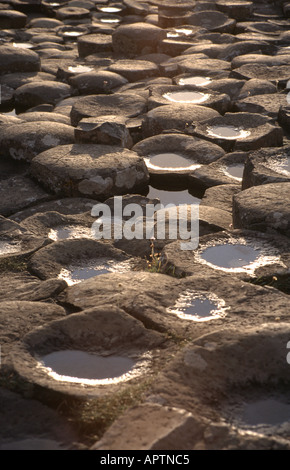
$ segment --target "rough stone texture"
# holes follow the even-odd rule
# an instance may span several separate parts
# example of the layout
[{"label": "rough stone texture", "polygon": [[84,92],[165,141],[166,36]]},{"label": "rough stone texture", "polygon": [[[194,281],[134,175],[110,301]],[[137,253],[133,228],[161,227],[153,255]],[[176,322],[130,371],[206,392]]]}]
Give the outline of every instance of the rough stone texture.
[{"label": "rough stone texture", "polygon": [[83,143],[95,143],[113,145],[130,149],[134,144],[126,124],[129,119],[122,116],[108,115],[110,116],[102,116],[95,118],[82,119],[79,123],[75,130],[75,136],[76,142]]},{"label": "rough stone texture", "polygon": [[138,22],[133,24],[119,26],[112,34],[112,40],[114,52],[120,55],[125,55],[128,57],[155,52],[159,41],[166,37],[166,32],[157,26]]},{"label": "rough stone texture", "polygon": [[246,160],[242,184],[243,189],[262,184],[286,182],[290,182],[290,173],[281,166],[281,160],[290,158],[290,150],[289,146],[284,146],[279,149],[267,148],[258,150],[249,154]]},{"label": "rough stone texture", "polygon": [[111,93],[113,89],[121,86],[127,83],[127,79],[116,73],[108,71],[98,71],[96,72],[90,72],[78,74],[69,80],[72,87],[76,88],[80,94],[100,94],[102,93],[107,94]]},{"label": "rough stone texture", "polygon": [[93,95],[79,98],[74,105],[73,104],[71,112],[71,122],[73,126],[77,125],[82,118],[93,117],[112,114],[123,115],[127,117],[135,117],[145,112],[146,108],[146,103],[145,99],[140,97],[122,93],[116,93],[110,96],[98,95]]},{"label": "rough stone texture", "polygon": [[267,115],[268,116],[277,120],[280,107],[287,105],[287,96],[282,94],[265,94],[267,93],[255,96],[251,96],[247,98],[240,100],[236,101],[234,105],[233,110],[237,112],[249,112]]},{"label": "rough stone texture", "polygon": [[[209,268],[214,271],[232,273],[232,275],[244,280],[256,279],[263,276],[271,278],[279,274],[286,275],[289,269],[290,258],[289,251],[289,242],[288,238],[274,234],[266,234],[262,232],[247,230],[237,230],[228,231],[221,231],[217,233],[203,236],[199,238],[198,248],[192,250],[182,249],[181,241],[175,241],[166,245],[162,251],[162,264],[164,269],[173,270],[176,275],[180,276],[193,274],[198,270],[201,274],[204,269],[206,273]],[[250,265],[246,258],[241,267],[237,259],[230,256],[226,260],[226,255],[221,259],[217,258],[213,259],[212,263],[208,262],[202,258],[203,252],[208,248],[227,244],[242,244],[260,250],[261,262],[255,262]],[[230,259],[231,260],[230,267],[222,267]],[[240,253],[241,258],[244,255]]]},{"label": "rough stone texture", "polygon": [[5,274],[1,274],[0,302],[10,301],[12,297],[16,301],[28,301],[32,302],[39,301],[46,301],[57,296],[67,285],[65,281],[56,279],[50,279],[46,281],[40,281],[38,277],[33,276],[27,272],[19,273],[7,273]]},{"label": "rough stone texture", "polygon": [[79,57],[85,57],[89,55],[94,54],[101,52],[105,52],[110,53],[112,50],[112,40],[111,35],[105,34],[88,34],[90,35],[85,35],[78,38],[77,42]]},{"label": "rough stone texture", "polygon": [[[55,394],[65,397],[78,397],[85,400],[89,398],[106,396],[123,389],[125,385],[121,382],[102,384],[69,382],[55,380],[50,377],[45,369],[34,367],[38,364],[35,356],[46,354],[69,346],[69,349],[81,350],[106,355],[115,354],[123,356],[131,356],[140,361],[140,371],[137,375],[146,374],[146,368],[149,369],[151,361],[158,353],[156,349],[164,343],[164,338],[161,334],[145,328],[141,323],[120,309],[111,305],[104,307],[96,307],[80,313],[72,314],[63,319],[51,322],[47,325],[32,332],[24,337],[22,342],[15,346],[11,352],[10,358],[14,369],[25,381],[29,381],[34,386],[41,386],[44,391],[49,390],[51,394]],[[130,375],[127,380],[136,381],[136,377]]]},{"label": "rough stone texture", "polygon": [[69,269],[70,265],[81,265],[86,263],[89,264],[94,261],[98,262],[99,258],[103,264],[103,257],[117,261],[115,262],[130,261],[130,257],[126,253],[111,246],[111,244],[101,241],[92,239],[80,238],[82,239],[61,240],[48,245],[34,254],[30,259],[28,263],[28,268],[31,273],[37,275],[41,280],[57,278],[63,268]]},{"label": "rough stone texture", "polygon": [[51,81],[42,81],[38,82],[34,81],[34,82],[23,85],[17,89],[14,95],[15,99],[16,106],[24,108],[28,108],[39,105],[45,103],[52,104],[54,105],[58,102],[70,96],[71,94],[71,90],[70,86],[64,83],[57,82]]},{"label": "rough stone texture", "polygon": [[242,190],[235,184],[224,184],[222,185],[214,186],[209,188],[205,191],[204,195],[201,201],[200,207],[204,205],[224,210],[232,213],[233,200],[233,196]]},{"label": "rough stone texture", "polygon": [[7,45],[3,45],[5,46],[1,46],[0,59],[0,66],[1,74],[4,74],[18,72],[31,72],[40,70],[40,60],[38,54],[35,52],[30,50],[17,48]]},{"label": "rough stone texture", "polygon": [[59,417],[57,412],[35,400],[27,398],[24,398],[20,395],[1,388],[0,390],[1,412],[1,422],[3,426],[0,438],[0,450],[78,450],[77,435],[68,422],[64,419]]},{"label": "rough stone texture", "polygon": [[243,228],[265,232],[276,233],[290,237],[290,183],[279,183],[265,184],[249,188],[234,196],[233,213],[233,223],[235,228]]},{"label": "rough stone texture", "polygon": [[49,211],[55,211],[61,214],[68,215],[78,214],[90,212],[92,208],[96,203],[97,201],[92,199],[86,198],[64,198],[62,199],[58,199],[46,202],[41,204],[37,204],[30,208],[17,212],[10,217],[10,219],[16,221],[18,223],[27,218],[38,213],[41,213]]},{"label": "rough stone texture", "polygon": [[[269,123],[269,118],[261,114],[241,112],[242,113],[227,113],[223,116],[218,117],[206,120],[198,125],[193,129],[192,134],[198,137],[207,139],[221,146],[228,152],[241,150],[242,151],[256,150],[261,147],[279,146],[283,146],[283,133],[280,127]],[[208,129],[217,126],[235,128],[251,132],[250,134],[242,138],[230,139],[217,137],[210,135]]]},{"label": "rough stone texture", "polygon": [[17,160],[23,160],[30,161],[38,154],[46,150],[60,145],[69,144],[74,142],[74,127],[63,124],[46,121],[41,121],[39,122],[28,122],[15,126],[10,126],[2,132],[0,131],[0,154],[4,156],[8,155]]},{"label": "rough stone texture", "polygon": [[27,176],[18,175],[1,181],[0,194],[0,214],[7,217],[36,203],[48,200],[51,196],[35,183]]},{"label": "rough stone texture", "polygon": [[192,124],[219,116],[218,112],[209,108],[196,105],[182,104],[183,105],[175,104],[169,104],[155,108],[147,113],[142,124],[143,139],[163,132],[164,131],[171,131],[174,129],[183,132]]},{"label": "rough stone texture", "polygon": [[138,156],[135,152],[115,146],[103,145],[76,144],[59,146],[42,153],[33,159],[31,166],[31,174],[42,184],[50,189],[53,193],[69,197],[74,196],[81,196],[94,198],[103,200],[113,195],[125,194],[141,188],[147,185],[149,177],[146,166],[142,158]]}]

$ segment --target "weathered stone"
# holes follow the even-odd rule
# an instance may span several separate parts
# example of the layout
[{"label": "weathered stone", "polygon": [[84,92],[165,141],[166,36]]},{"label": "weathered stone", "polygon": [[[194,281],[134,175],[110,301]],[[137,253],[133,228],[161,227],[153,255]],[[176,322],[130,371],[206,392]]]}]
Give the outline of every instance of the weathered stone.
[{"label": "weathered stone", "polygon": [[29,108],[44,103],[52,104],[54,105],[58,102],[70,96],[71,94],[71,89],[69,85],[63,83],[52,81],[42,81],[38,82],[34,81],[34,82],[23,85],[16,90],[14,95],[15,99],[16,106],[23,108]]},{"label": "weathered stone", "polygon": [[150,90],[150,96],[148,100],[148,111],[162,105],[171,104],[172,102],[194,104],[211,108],[216,110],[221,114],[223,114],[229,110],[231,103],[230,96],[212,90],[209,94],[207,89],[203,90],[196,86],[192,85],[181,86],[173,85],[166,86],[160,85],[162,86],[152,86]]},{"label": "weathered stone", "polygon": [[56,411],[34,399],[28,398],[24,398],[20,395],[8,390],[0,388],[1,412],[1,420],[3,427],[0,438],[0,450],[78,450],[77,442],[78,438],[70,425],[65,419],[61,418]]},{"label": "weathered stone", "polygon": [[26,49],[22,49],[7,45],[3,45],[5,46],[1,46],[0,59],[0,66],[1,74],[13,73],[18,72],[32,72],[40,70],[40,59],[37,53],[33,51]]},{"label": "weathered stone", "polygon": [[216,161],[197,169],[193,171],[189,177],[189,185],[193,187],[196,185],[203,188],[208,188],[214,186],[228,184],[235,184],[239,187],[241,186],[245,161],[248,154],[245,152],[233,152],[225,155]]},{"label": "weathered stone", "polygon": [[[28,381],[34,387],[40,386],[44,392],[50,391],[50,395],[60,397],[78,397],[84,400],[95,397],[105,397],[123,389],[127,381],[133,382],[143,374],[146,378],[146,373],[150,368],[152,359],[156,359],[158,355],[157,349],[164,342],[164,338],[161,334],[147,329],[138,321],[120,309],[111,305],[110,307],[97,307],[80,313],[72,314],[63,319],[57,320],[26,335],[20,343],[13,348],[10,357],[14,368],[23,380]],[[133,366],[120,375],[120,366],[113,376],[114,380],[110,380],[110,370],[106,371],[109,375],[108,379],[104,379],[104,373],[99,378],[95,374],[94,379],[86,379],[78,376],[76,381],[66,380],[56,380],[51,377],[45,367],[36,367],[39,362],[37,358],[67,348],[73,350],[94,353],[105,357],[114,354],[128,360],[132,358]]]},{"label": "weathered stone", "polygon": [[38,82],[43,80],[46,81],[50,80],[55,81],[55,76],[49,73],[41,72],[19,72],[17,73],[9,73],[0,76],[0,84],[8,86],[14,89],[16,89],[30,82],[34,82],[34,81]]},{"label": "weathered stone", "polygon": [[[168,269],[173,269],[176,275],[192,275],[198,270],[200,274],[203,272],[208,272],[209,267],[214,271],[230,273],[235,276],[243,280],[248,280],[262,276],[271,278],[279,274],[288,274],[290,260],[289,253],[289,242],[286,237],[249,230],[233,230],[228,232],[222,231],[215,234],[207,235],[200,237],[198,249],[192,250],[183,250],[179,241],[167,244],[162,251],[162,265]],[[222,246],[225,247],[221,250],[217,249]],[[236,254],[234,253],[237,246]]]},{"label": "weathered stone", "polygon": [[[242,66],[251,64],[262,65],[269,67],[276,66],[274,67],[285,65],[289,65],[289,59],[290,61],[289,55],[284,54],[279,56],[275,55],[276,56],[260,53],[246,53],[248,54],[241,55],[234,58],[232,62],[232,69],[236,69]],[[243,40],[242,43],[243,45]]]},{"label": "weathered stone", "polygon": [[149,61],[141,60],[134,60],[122,59],[115,62],[108,67],[108,70],[114,73],[120,74],[122,76],[130,82],[133,82],[144,79],[157,76],[159,75],[159,70],[158,66],[154,63]]},{"label": "weathered stone", "polygon": [[27,20],[27,16],[23,13],[19,11],[15,11],[6,9],[8,10],[0,10],[0,28],[3,29],[13,29],[24,28],[26,25]]},{"label": "weathered stone", "polygon": [[77,39],[77,42],[79,57],[84,57],[101,52],[106,52],[110,53],[112,50],[112,39],[111,35],[107,34],[87,34],[82,36]]},{"label": "weathered stone", "polygon": [[290,182],[290,177],[289,166],[290,150],[289,146],[284,146],[278,149],[268,148],[258,150],[250,153],[245,163],[245,167],[242,184],[242,188],[246,189],[252,186],[271,183]]},{"label": "weathered stone", "polygon": [[92,208],[96,203],[96,200],[85,198],[79,198],[75,197],[71,198],[58,199],[42,203],[43,204],[37,204],[31,207],[16,213],[11,216],[10,219],[16,221],[18,223],[27,218],[38,213],[41,213],[49,211],[54,211],[66,215],[80,214],[90,212]]},{"label": "weathered stone", "polygon": [[138,96],[133,96],[129,94],[117,93],[109,96],[99,95],[93,95],[79,98],[73,105],[71,111],[71,124],[76,127],[80,120],[84,118],[115,114],[118,115],[122,115],[128,117],[135,117],[145,112],[146,108],[146,100]]},{"label": "weathered stone", "polygon": [[190,18],[188,22],[190,24],[202,27],[208,30],[208,31],[224,33],[233,33],[236,25],[236,20],[225,15],[224,13],[216,11],[206,11],[202,12],[198,12],[193,14]]},{"label": "weathered stone", "polygon": [[127,79],[116,73],[108,71],[99,71],[95,72],[80,73],[76,75],[69,79],[69,83],[75,88],[77,89],[80,94],[110,94],[114,89],[122,86],[128,83]]},{"label": "weathered stone", "polygon": [[76,142],[85,143],[95,143],[113,145],[129,149],[133,146],[133,142],[126,124],[127,119],[123,116],[110,115],[108,116],[102,116],[95,118],[82,119],[75,130],[75,136]]},{"label": "weathered stone", "polygon": [[217,208],[232,213],[233,196],[241,191],[238,185],[234,184],[224,184],[222,185],[214,186],[207,189],[206,190],[200,204],[200,207],[204,205]]},{"label": "weathered stone", "polygon": [[275,93],[276,94],[270,93],[272,94],[261,94],[241,99],[235,102],[233,108],[233,112],[240,112],[262,114],[266,115],[277,120],[280,107],[287,105],[287,95]]},{"label": "weathered stone", "polygon": [[18,175],[8,178],[1,182],[0,195],[0,214],[7,217],[16,212],[24,209],[38,202],[42,202],[48,200],[51,196],[35,183],[27,176]]},{"label": "weathered stone", "polygon": [[170,104],[158,107],[148,112],[145,116],[142,126],[143,138],[146,138],[160,133],[164,131],[171,131],[176,128],[179,132],[183,132],[192,124],[219,116],[219,113],[215,110],[209,108],[196,105],[184,104]]},{"label": "weathered stone", "polygon": [[205,120],[196,126],[191,132],[198,137],[206,139],[221,146],[227,151],[236,151],[240,150],[245,151],[254,150],[262,147],[279,146],[283,146],[283,133],[281,128],[269,123],[269,117],[256,113],[238,112],[240,113],[227,113],[223,116],[215,117],[209,120]]},{"label": "weathered stone", "polygon": [[275,58],[273,57],[266,56],[267,53],[272,53],[276,51],[276,48],[273,48],[267,41],[243,40],[228,45],[223,49],[217,58],[221,60],[231,61],[232,70],[248,62],[244,58],[249,57],[249,62],[251,57],[255,57],[259,63],[263,57],[268,57],[269,60],[275,61]]},{"label": "weathered stone", "polygon": [[226,14],[232,18],[234,18],[237,20],[244,20],[248,18],[253,12],[253,2],[241,0],[237,1],[236,0],[232,1],[222,0],[217,0],[216,5],[217,9],[225,14]]},{"label": "weathered stone", "polygon": [[25,122],[32,122],[47,121],[60,123],[68,125],[70,125],[70,121],[69,117],[63,115],[58,113],[53,112],[37,111],[30,111],[31,112],[27,111],[25,113],[21,113],[18,115],[21,120]]},{"label": "weathered stone", "polygon": [[60,8],[56,11],[56,18],[62,21],[69,20],[75,20],[73,19],[80,20],[88,18],[89,18],[90,14],[90,11],[84,8],[76,7],[64,6],[66,7]]},{"label": "weathered stone", "polygon": [[31,173],[40,183],[47,187],[56,194],[67,196],[79,196],[95,198],[103,200],[113,195],[118,195],[144,188],[148,183],[149,178],[147,169],[144,160],[134,152],[115,146],[103,145],[76,144],[59,146],[42,153],[33,159],[31,166]]},{"label": "weathered stone", "polygon": [[231,73],[231,77],[240,79],[247,79],[245,80],[254,79],[263,79],[268,80],[282,87],[286,84],[289,79],[290,69],[290,65],[269,66],[262,64],[246,64],[234,69]]},{"label": "weathered stone", "polygon": [[144,23],[140,23],[136,23],[127,25],[122,25],[117,28],[112,35],[113,48],[115,53],[128,57],[155,52],[159,41],[160,41],[166,37],[166,32],[157,26]]},{"label": "weathered stone", "polygon": [[290,183],[274,183],[255,186],[247,189],[234,196],[233,201],[233,224],[235,228],[247,229],[284,235],[290,238]]},{"label": "weathered stone", "polygon": [[24,160],[29,161],[39,153],[56,146],[67,144],[74,142],[74,127],[59,123],[46,121],[41,121],[39,122],[26,122],[18,126],[10,126],[5,129],[5,133],[1,131],[0,140],[0,154],[4,156],[9,155],[16,160]]},{"label": "weathered stone", "polygon": [[250,96],[258,95],[271,94],[277,93],[277,88],[274,84],[267,80],[259,79],[251,79],[244,82],[239,94],[238,99],[244,99]]}]

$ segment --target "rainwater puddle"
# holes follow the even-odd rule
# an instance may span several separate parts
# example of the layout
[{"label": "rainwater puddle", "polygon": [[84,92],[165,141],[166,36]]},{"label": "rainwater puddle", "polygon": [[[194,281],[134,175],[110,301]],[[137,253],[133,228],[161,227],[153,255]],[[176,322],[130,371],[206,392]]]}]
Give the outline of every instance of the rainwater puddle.
[{"label": "rainwater puddle", "polygon": [[208,265],[216,269],[233,272],[246,272],[253,273],[257,268],[265,265],[272,264],[279,261],[280,257],[278,253],[271,247],[267,247],[254,240],[233,240],[223,243],[217,242],[211,246],[199,249],[196,255],[196,259],[200,262]]},{"label": "rainwater puddle", "polygon": [[127,380],[132,377],[132,373],[137,362],[135,359],[124,355],[108,355],[106,356],[94,353],[91,353],[79,350],[68,350],[55,351],[39,358],[39,367],[47,369],[48,375],[56,380],[75,383],[90,384],[88,385],[111,383]]},{"label": "rainwater puddle", "polygon": [[168,312],[176,314],[179,318],[193,321],[202,322],[224,317],[228,308],[225,308],[225,302],[221,299],[217,298],[214,294],[208,293],[204,294],[195,292],[187,291],[179,296],[179,298],[175,304],[174,308],[167,308]]},{"label": "rainwater puddle", "polygon": [[85,34],[84,32],[76,31],[65,31],[63,34],[64,37],[78,37]]},{"label": "rainwater puddle", "polygon": [[163,153],[154,155],[144,159],[146,164],[148,168],[157,169],[161,169],[169,171],[177,171],[190,170],[194,170],[200,167],[201,165],[193,162],[185,157],[182,156],[175,153],[171,153]]},{"label": "rainwater puddle", "polygon": [[131,265],[130,261],[119,262],[115,260],[103,257],[91,262],[92,263],[74,265],[62,269],[58,277],[58,278],[66,281],[68,285],[73,285],[96,276],[109,273],[116,272],[120,273],[127,272],[131,269]]},{"label": "rainwater puddle", "polygon": [[281,434],[286,433],[289,437],[290,427],[290,403],[285,396],[269,396],[253,400],[245,401],[232,407],[228,413],[229,419],[231,423],[238,427],[266,434]]},{"label": "rainwater puddle", "polygon": [[103,17],[105,18],[100,18],[100,22],[105,23],[110,23],[115,24],[120,23],[120,19],[112,18],[107,17],[109,18],[107,18]]},{"label": "rainwater puddle", "polygon": [[251,132],[243,129],[231,126],[215,126],[211,127],[208,127],[207,132],[210,136],[215,137],[222,138],[230,140],[241,139],[250,136]]},{"label": "rainwater puddle", "polygon": [[13,47],[25,49],[30,49],[34,47],[34,45],[29,43],[13,43]]},{"label": "rainwater puddle", "polygon": [[188,77],[180,78],[178,81],[178,85],[184,86],[185,85],[205,86],[211,82],[211,79],[208,77],[192,76],[193,77]]},{"label": "rainwater puddle", "polygon": [[244,169],[244,163],[240,163],[242,164],[236,164],[230,165],[224,168],[223,169],[223,170],[226,175],[239,181],[242,181]]},{"label": "rainwater puddle", "polygon": [[85,73],[89,72],[93,70],[91,67],[80,65],[76,65],[78,66],[69,66],[68,69],[70,72],[75,73]]},{"label": "rainwater puddle", "polygon": [[164,94],[163,97],[172,102],[187,103],[201,103],[206,101],[209,99],[210,95],[199,92],[189,91],[180,91],[176,92],[173,92]]},{"label": "rainwater puddle", "polygon": [[188,190],[173,191],[162,189],[158,189],[150,186],[149,192],[146,197],[150,199],[158,198],[163,205],[172,204],[178,205],[181,204],[193,204],[200,203],[201,199],[190,194]]},{"label": "rainwater puddle", "polygon": [[290,156],[282,155],[278,157],[269,160],[264,164],[268,167],[274,171],[281,174],[288,176],[290,175]]},{"label": "rainwater puddle", "polygon": [[91,238],[92,236],[91,232],[91,228],[80,225],[74,225],[70,226],[60,226],[54,229],[51,229],[47,237],[55,241],[67,239],[86,238]]},{"label": "rainwater puddle", "polygon": [[113,6],[101,6],[103,7],[99,7],[98,10],[104,13],[117,13],[122,11],[122,9],[121,7]]},{"label": "rainwater puddle", "polygon": [[15,116],[15,117],[17,116],[16,111],[14,108],[12,111],[4,113],[0,113],[6,116]]}]

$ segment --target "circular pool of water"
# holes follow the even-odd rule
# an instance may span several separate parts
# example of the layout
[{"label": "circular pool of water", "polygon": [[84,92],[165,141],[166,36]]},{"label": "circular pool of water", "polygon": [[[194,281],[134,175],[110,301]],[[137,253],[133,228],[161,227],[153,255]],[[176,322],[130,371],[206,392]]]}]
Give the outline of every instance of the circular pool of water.
[{"label": "circular pool of water", "polygon": [[144,159],[146,164],[148,168],[159,170],[173,171],[177,171],[192,170],[199,168],[201,165],[192,161],[185,157],[181,155],[175,153],[165,152],[167,153],[162,153],[150,156]]},{"label": "circular pool of water", "polygon": [[225,307],[225,302],[217,297],[211,293],[200,293],[188,291],[180,295],[173,308],[168,308],[167,312],[176,314],[179,318],[193,321],[202,322],[224,317],[228,308]]},{"label": "circular pool of water", "polygon": [[173,102],[186,103],[202,103],[208,100],[210,96],[209,94],[205,94],[200,92],[190,91],[177,91],[175,92],[166,93],[162,96],[169,101]]},{"label": "circular pool of water", "polygon": [[207,132],[209,136],[220,138],[231,140],[240,139],[245,138],[251,135],[251,132],[243,129],[231,126],[213,126],[207,128]]}]

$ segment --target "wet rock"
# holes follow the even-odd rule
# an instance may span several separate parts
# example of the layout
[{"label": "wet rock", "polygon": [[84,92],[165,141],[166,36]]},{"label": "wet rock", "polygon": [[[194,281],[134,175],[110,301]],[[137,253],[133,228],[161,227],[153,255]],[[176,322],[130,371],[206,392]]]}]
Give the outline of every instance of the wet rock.
[{"label": "wet rock", "polygon": [[[10,357],[14,368],[23,380],[28,381],[37,389],[40,384],[43,391],[50,390],[50,395],[59,398],[66,397],[78,397],[86,400],[90,397],[105,397],[124,388],[123,383],[130,381],[134,383],[139,378],[146,375],[151,365],[151,361],[159,356],[156,350],[165,341],[161,334],[145,328],[142,323],[133,318],[120,309],[112,306],[98,307],[57,320],[25,336],[20,344],[14,347]],[[106,357],[111,357],[111,362],[117,355],[117,361],[112,371],[109,364],[104,370],[87,377],[84,369],[74,372],[78,374],[85,374],[85,377],[79,375],[68,377],[70,372],[62,373],[62,380],[58,380],[56,364],[56,378],[50,376],[49,371],[45,366],[47,357],[52,353],[63,352],[65,348],[73,353],[93,354],[99,356],[99,361],[106,362]],[[122,359],[126,362],[122,366]]]},{"label": "wet rock", "polygon": [[204,205],[224,210],[232,213],[233,197],[235,194],[239,193],[241,189],[235,184],[224,184],[222,185],[214,186],[209,188],[205,191],[204,195],[201,201],[200,207]]},{"label": "wet rock", "polygon": [[126,125],[127,117],[111,115],[108,116],[101,116],[98,118],[92,118],[82,119],[75,130],[75,136],[76,142],[83,143],[95,143],[113,145],[125,148],[130,148],[134,145],[129,131]]},{"label": "wet rock", "polygon": [[183,250],[179,241],[167,244],[163,249],[162,254],[162,264],[168,268],[174,269],[175,274],[179,276],[186,275],[191,275],[195,273],[197,269],[201,273],[205,270],[211,269],[214,271],[230,273],[235,276],[243,280],[249,280],[263,276],[272,278],[278,274],[286,274],[289,264],[289,242],[286,237],[267,234],[260,232],[248,230],[234,230],[230,232],[222,231],[215,234],[205,235],[199,238],[199,247],[195,250]]},{"label": "wet rock", "polygon": [[232,152],[223,156],[216,161],[195,170],[189,177],[189,184],[193,186],[197,185],[203,188],[208,188],[213,186],[229,184],[235,184],[241,186],[243,176],[244,166],[247,156],[247,152]]},{"label": "wet rock", "polygon": [[112,37],[113,48],[115,53],[120,55],[124,55],[129,58],[142,54],[147,54],[155,52],[159,41],[160,41],[166,37],[166,32],[157,26],[146,23],[140,23],[136,23],[127,25],[121,25],[113,32]]},{"label": "wet rock", "polygon": [[113,115],[111,114],[122,115],[128,117],[135,117],[145,112],[146,108],[146,100],[139,96],[121,93],[115,93],[109,96],[99,95],[93,95],[79,98],[73,105],[71,111],[71,120],[72,126],[77,126],[77,125],[81,119],[91,117],[96,117],[104,115]]},{"label": "wet rock", "polygon": [[77,42],[79,57],[84,57],[101,52],[106,52],[110,53],[112,50],[112,39],[111,35],[107,34],[88,34],[77,38]]},{"label": "wet rock", "polygon": [[33,51],[26,49],[22,49],[7,45],[1,46],[0,59],[0,64],[1,74],[13,73],[18,72],[31,72],[40,70],[40,59],[37,53]]},{"label": "wet rock", "polygon": [[233,224],[235,228],[242,228],[264,232],[276,233],[290,237],[290,183],[272,183],[255,186],[247,189],[234,196],[233,203]]},{"label": "wet rock", "polygon": [[[115,273],[99,276],[67,288],[61,295],[64,302],[76,308],[87,309],[97,306],[110,305],[113,291],[115,301],[120,307],[145,324],[150,328],[163,332],[173,332],[184,337],[196,338],[217,329],[239,324],[251,326],[259,324],[263,316],[263,321],[273,319],[277,316],[286,321],[288,312],[287,295],[273,289],[269,289],[241,281],[234,277],[223,273],[213,273],[208,271],[203,273],[196,272],[191,276],[181,279],[163,274],[151,272]],[[213,303],[212,308],[215,312],[204,311],[197,305],[193,306],[191,313],[186,308],[193,304],[196,298],[205,301],[210,299]]]},{"label": "wet rock", "polygon": [[76,197],[72,198],[68,198],[58,199],[42,203],[43,204],[37,204],[30,208],[17,212],[10,217],[10,219],[19,222],[35,214],[50,211],[54,211],[66,215],[80,214],[90,212],[92,208],[96,203],[96,200],[85,198],[79,198]]},{"label": "wet rock", "polygon": [[42,302],[18,301],[0,301],[1,309],[0,320],[3,327],[1,330],[0,340],[1,340],[2,351],[4,362],[11,348],[12,344],[22,339],[25,335],[39,326],[62,317],[66,315],[65,310],[61,307],[57,305],[49,304]]},{"label": "wet rock", "polygon": [[71,89],[69,85],[63,83],[52,81],[42,81],[38,82],[34,81],[34,82],[23,85],[16,90],[14,95],[15,99],[16,106],[23,108],[28,108],[39,105],[45,103],[52,104],[54,105],[58,102],[70,96],[71,94]]},{"label": "wet rock", "polygon": [[[113,195],[126,194],[130,191],[134,191],[147,185],[149,180],[147,169],[143,159],[134,152],[116,146],[102,145],[76,144],[74,145],[68,145],[58,146],[46,152],[43,152],[33,159],[31,167],[31,173],[37,180],[56,194],[62,194],[69,197],[74,196],[79,196],[97,198],[103,200]],[[74,157],[78,155],[77,159]]]},{"label": "wet rock", "polygon": [[219,116],[219,114],[216,110],[198,105],[184,104],[170,104],[162,106],[153,109],[146,114],[142,125],[143,139],[163,132],[164,131],[171,131],[174,129],[183,132],[192,124]]},{"label": "wet rock", "polygon": [[114,89],[122,86],[128,83],[127,79],[119,74],[113,72],[107,71],[100,71],[94,72],[81,73],[69,79],[71,86],[77,89],[80,94],[100,94],[102,93],[107,94],[111,93]]},{"label": "wet rock", "polygon": [[157,176],[159,181],[167,179],[169,181],[187,179],[188,175],[191,174],[194,169],[212,162],[220,158],[225,153],[222,149],[214,144],[210,144],[206,141],[182,134],[168,134],[149,137],[139,142],[133,148],[134,151],[144,158],[148,168],[149,173]]},{"label": "wet rock", "polygon": [[148,110],[164,105],[172,103],[171,102],[195,104],[212,108],[222,114],[228,111],[230,107],[231,101],[228,95],[212,91],[208,94],[208,89],[200,90],[200,87],[187,85],[185,86],[170,85],[168,86],[153,86],[150,90],[150,96],[148,100]]},{"label": "wet rock", "polygon": [[[281,350],[280,344],[287,344],[289,333],[288,323],[267,322],[258,327],[220,329],[216,332],[205,335],[180,352],[175,359],[157,379],[152,394],[159,397],[167,406],[175,406],[180,402],[187,411],[194,413],[195,418],[209,420],[210,426],[204,434],[204,439],[196,444],[198,448],[227,449],[276,449],[289,448],[289,430],[285,414],[279,419],[276,413],[273,413],[274,423],[265,411],[254,415],[263,404],[267,411],[271,405],[278,408],[288,403],[288,392],[281,384],[286,378],[289,370],[285,355],[285,351]],[[212,387],[208,388],[208,375],[214,378]],[[182,384],[182,388],[177,390],[174,383]],[[268,358],[266,366],[264,357]],[[251,417],[247,416],[247,410]]]},{"label": "wet rock", "polygon": [[159,75],[159,70],[158,66],[154,63],[149,61],[141,60],[126,59],[122,59],[115,62],[107,68],[110,71],[119,74],[124,77],[130,82],[134,82],[140,80],[147,79],[145,78],[155,77]]},{"label": "wet rock", "polygon": [[95,219],[89,214],[85,214],[67,215],[61,214],[55,211],[49,211],[42,213],[38,213],[23,220],[20,224],[21,226],[36,236],[42,237],[46,237],[53,241],[58,241],[63,239],[92,238],[92,232],[91,228]]},{"label": "wet rock", "polygon": [[240,150],[245,151],[254,150],[261,147],[279,146],[283,145],[283,134],[282,129],[269,123],[269,118],[257,113],[252,113],[240,112],[238,113],[227,113],[223,116],[213,118],[196,125],[192,133],[198,137],[206,139],[219,145],[227,151],[236,151]]},{"label": "wet rock", "polygon": [[13,29],[24,28],[26,25],[27,20],[27,16],[23,13],[19,11],[15,11],[7,9],[8,10],[0,10],[0,28],[3,29]]},{"label": "wet rock", "polygon": [[73,127],[64,124],[45,121],[38,122],[27,122],[20,125],[10,126],[6,129],[5,134],[0,136],[1,156],[9,155],[16,160],[24,160],[29,161],[39,153],[56,146],[72,143],[74,140],[74,131]]},{"label": "wet rock", "polygon": [[290,178],[289,167],[290,149],[288,146],[284,146],[279,149],[267,148],[258,150],[250,153],[245,163],[245,169],[241,188],[246,189],[252,186],[271,183],[289,182]]},{"label": "wet rock", "polygon": [[35,400],[26,398],[26,399],[15,393],[1,388],[0,392],[1,408],[1,421],[5,429],[1,434],[0,441],[0,450],[72,450],[78,448],[77,444],[72,444],[77,441],[77,436],[66,420],[61,418],[57,412]]},{"label": "wet rock", "polygon": [[40,250],[31,257],[28,266],[29,271],[44,280],[53,278],[64,279],[70,283],[79,282],[84,279],[102,274],[102,272],[112,272],[121,270],[131,271],[134,265],[134,260],[122,251],[115,248],[105,241],[101,241],[94,239],[83,238],[79,239],[70,239],[57,241],[47,246]]},{"label": "wet rock", "polygon": [[26,175],[17,175],[1,181],[0,196],[0,214],[7,217],[16,212],[24,209],[36,203],[39,203],[50,199],[50,195],[47,193],[40,187],[36,184]]}]

